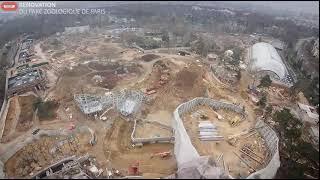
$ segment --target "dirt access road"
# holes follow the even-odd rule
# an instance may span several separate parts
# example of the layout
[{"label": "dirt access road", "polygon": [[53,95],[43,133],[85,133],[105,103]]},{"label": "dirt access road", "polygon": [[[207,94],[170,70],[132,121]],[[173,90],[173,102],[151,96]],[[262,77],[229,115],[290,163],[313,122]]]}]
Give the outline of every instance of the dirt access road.
[{"label": "dirt access road", "polygon": [[35,51],[37,56],[41,58],[41,61],[47,61],[46,55],[44,54],[40,46],[41,44],[41,42],[37,42],[37,44],[35,46]]}]

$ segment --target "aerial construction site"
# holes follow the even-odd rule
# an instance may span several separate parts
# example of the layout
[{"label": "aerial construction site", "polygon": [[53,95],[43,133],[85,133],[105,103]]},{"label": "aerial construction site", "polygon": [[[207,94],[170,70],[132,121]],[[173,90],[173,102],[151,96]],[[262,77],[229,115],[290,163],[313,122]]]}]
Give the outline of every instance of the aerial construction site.
[{"label": "aerial construction site", "polygon": [[[288,97],[288,90],[294,82],[294,76],[282,61],[273,43],[279,40],[270,36],[253,34],[212,33],[196,31],[195,35],[214,39],[216,48],[205,55],[189,46],[178,46],[178,40],[167,46],[164,40],[164,33],[154,28],[143,27],[135,28],[131,27],[135,22],[133,18],[127,23],[121,18],[109,14],[109,19],[113,18],[114,24],[99,27],[85,24],[69,26],[58,32],[39,38],[32,33],[24,33],[15,39],[16,52],[12,59],[13,65],[6,70],[6,98],[3,103],[0,119],[0,178],[141,178],[274,178],[280,166],[279,145],[279,136],[264,116],[259,104],[262,96],[267,93],[268,102],[282,106],[291,101]],[[272,78],[272,86],[262,89],[258,87],[261,78],[266,75]],[[162,42],[161,46],[151,48],[140,45],[151,40]],[[149,37],[139,41],[130,36]],[[262,61],[270,61],[271,67]]]}]

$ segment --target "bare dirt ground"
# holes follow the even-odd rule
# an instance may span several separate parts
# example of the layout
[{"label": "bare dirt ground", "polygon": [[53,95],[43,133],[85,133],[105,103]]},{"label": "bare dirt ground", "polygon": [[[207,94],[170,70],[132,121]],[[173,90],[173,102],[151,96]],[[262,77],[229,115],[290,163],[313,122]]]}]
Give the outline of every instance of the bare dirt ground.
[{"label": "bare dirt ground", "polygon": [[1,142],[5,142],[9,141],[8,137],[11,132],[14,128],[14,126],[13,126],[15,122],[16,121],[18,120],[18,113],[16,113],[19,102],[17,97],[13,97],[10,101],[9,107],[6,119],[5,120],[5,124],[4,131],[2,137]]},{"label": "bare dirt ground", "polygon": [[[229,171],[232,176],[238,178],[243,177],[247,177],[251,173],[249,168],[241,162],[237,156],[233,153],[235,152],[240,155],[239,151],[244,144],[251,144],[255,150],[255,154],[256,153],[264,158],[266,155],[266,151],[263,140],[257,135],[246,138],[240,137],[235,147],[226,142],[227,137],[233,135],[238,134],[249,129],[253,124],[245,120],[237,126],[233,127],[228,123],[228,119],[235,117],[233,115],[231,118],[229,111],[228,112],[220,110],[216,111],[226,119],[222,120],[218,120],[215,113],[213,112],[211,108],[204,106],[197,108],[192,112],[184,116],[183,120],[184,124],[193,144],[196,148],[200,155],[211,155],[216,158],[221,154],[223,154],[224,160],[228,167],[229,167]],[[194,118],[191,116],[193,112],[199,111],[200,109],[204,113],[200,113],[209,117],[205,120],[212,122],[217,128],[218,134],[224,137],[224,141],[200,141],[199,136],[198,127],[199,121],[204,121],[199,118]],[[250,164],[257,170],[263,168],[263,166],[252,160],[251,160]],[[246,158],[243,155],[242,158]]]},{"label": "bare dirt ground", "polygon": [[113,167],[119,170],[125,174],[128,169],[129,165],[137,161],[140,163],[140,170],[145,178],[150,178],[163,177],[171,174],[175,172],[176,168],[176,164],[174,156],[166,159],[162,159],[159,157],[150,158],[153,153],[167,151],[171,150],[173,152],[173,144],[151,144],[145,145],[140,148],[134,148],[131,146],[130,133],[131,133],[133,124],[121,119],[116,119],[111,129],[107,132],[106,137],[104,142],[105,150],[111,152],[110,159]]},{"label": "bare dirt ground", "polygon": [[42,52],[42,50],[40,46],[41,45],[40,42],[36,44],[34,49],[35,49],[36,54],[35,55],[42,61],[47,61],[46,55]]},{"label": "bare dirt ground", "polygon": [[[5,171],[9,177],[28,177],[37,172],[41,169],[62,158],[68,156],[75,154],[79,155],[84,154],[92,147],[89,145],[90,133],[81,134],[75,134],[73,137],[73,142],[69,144],[65,139],[68,137],[64,136],[48,137],[43,137],[38,141],[34,143],[28,145],[24,147],[19,151],[5,163]],[[61,147],[58,150],[54,151],[54,147]],[[50,151],[55,152],[50,155]],[[59,145],[57,144],[62,143]]]},{"label": "bare dirt ground", "polygon": [[159,110],[154,112],[149,112],[146,118],[146,120],[151,121],[156,121],[162,124],[169,126],[171,126],[172,122],[172,117],[173,119],[172,112],[163,110]]},{"label": "bare dirt ground", "polygon": [[[194,64],[190,64],[188,68],[181,67],[176,64],[171,67],[169,65],[169,70],[170,74],[168,82],[156,89],[157,93],[150,96],[154,96],[154,103],[150,107],[148,112],[153,112],[157,110],[165,110],[171,112],[173,112],[176,107],[181,103],[196,97],[203,96],[206,90],[206,85],[202,83],[203,81],[202,74],[203,70],[199,67]],[[153,84],[159,83],[159,74],[153,72],[150,77],[143,83],[144,87],[154,87]]]},{"label": "bare dirt ground", "polygon": [[33,103],[35,102],[36,98],[33,94],[29,95],[25,94],[27,95],[13,97],[10,102],[6,122],[6,124],[2,138],[2,142],[8,142],[13,139],[21,135],[28,130],[34,125],[34,116]]},{"label": "bare dirt ground", "polygon": [[[92,147],[85,145],[74,153],[82,153],[87,152],[95,156],[102,168],[108,167],[107,161],[110,153],[111,166],[119,170],[126,176],[129,165],[137,161],[140,163],[140,170],[145,178],[155,178],[167,176],[175,172],[177,168],[175,158],[162,159],[158,157],[150,158],[153,153],[171,150],[173,153],[173,144],[149,144],[140,148],[132,147],[130,139],[133,123],[124,120],[115,115],[106,114],[110,119],[106,121],[96,120],[92,117],[85,116],[74,103],[73,95],[79,93],[86,93],[100,95],[113,89],[129,88],[143,90],[156,87],[156,93],[148,96],[153,99],[152,103],[145,108],[145,114],[138,118],[161,123],[171,127],[172,113],[178,105],[196,97],[207,96],[214,99],[223,99],[244,105],[248,114],[248,119],[235,128],[230,128],[228,122],[219,122],[225,136],[238,132],[252,125],[255,121],[255,115],[252,104],[248,101],[245,95],[245,90],[250,82],[250,76],[243,72],[238,88],[233,92],[229,87],[225,86],[207,74],[208,68],[202,64],[199,57],[195,55],[183,56],[172,54],[153,52],[152,58],[133,49],[125,48],[118,44],[102,40],[96,35],[89,34],[78,36],[68,36],[63,40],[54,41],[51,37],[37,45],[36,50],[40,52],[41,48],[45,48],[37,55],[42,59],[47,58],[50,62],[47,71],[49,71],[50,88],[47,95],[47,99],[54,99],[60,103],[56,119],[49,121],[37,122],[35,126],[41,128],[56,129],[67,128],[70,122],[87,125],[94,130],[98,139],[97,144]],[[239,170],[242,177],[246,176],[248,170],[231,151],[232,149],[239,154],[238,150],[241,145],[251,140],[249,143],[257,146],[260,142],[256,137],[252,136],[245,140],[240,140],[236,148],[225,142],[218,145],[212,142],[202,143],[197,138],[193,140],[200,154],[209,154],[216,157],[226,150],[225,160],[230,167],[230,171],[234,177],[239,177]],[[22,150],[10,159],[6,165],[8,175],[26,176],[36,168],[25,164],[26,168],[22,170],[23,159],[21,154],[30,152]],[[158,127],[146,126],[141,131],[143,135],[152,136],[164,133]],[[19,144],[26,137],[20,136],[5,144],[1,144],[0,153],[4,152],[13,144]],[[196,121],[186,117],[185,121],[189,134],[195,131],[197,127]],[[100,84],[91,79],[97,74],[103,78]],[[122,74],[124,66],[130,72]],[[87,137],[83,134],[83,142],[87,143]],[[121,62],[121,65],[114,66],[113,62]],[[11,111],[15,111],[14,105],[10,105]],[[114,71],[115,68],[120,68],[116,75]],[[211,118],[214,123],[219,123],[215,118]],[[211,110],[207,114],[213,117]],[[27,135],[32,134],[28,129]],[[9,125],[5,131],[9,132]],[[46,140],[52,143],[54,140]],[[6,118],[13,118],[11,115]]]},{"label": "bare dirt ground", "polygon": [[147,55],[143,55],[141,58],[141,60],[146,61],[144,62],[149,62],[155,59],[160,57],[160,56],[153,54],[145,54]]},{"label": "bare dirt ground", "polygon": [[171,131],[160,126],[155,124],[143,122],[139,122],[136,127],[136,132],[135,137],[138,138],[145,138],[162,137],[170,137],[173,135]]},{"label": "bare dirt ground", "polygon": [[[102,88],[106,90],[112,89],[119,85],[121,87],[126,86],[126,84],[134,82],[136,78],[139,78],[141,70],[137,67],[130,65],[126,67],[129,72],[125,74],[120,73],[118,74],[114,71],[121,72],[117,69],[123,67],[123,65],[119,65],[118,61],[130,61],[134,59],[137,51],[130,49],[125,49],[119,44],[102,41],[97,35],[88,34],[77,37],[72,35],[64,37],[63,41],[60,37],[50,37],[45,41],[42,44],[46,52],[46,56],[51,62],[50,64],[54,70],[54,73],[59,79],[55,88],[56,92],[52,92],[47,96],[56,97],[59,99],[70,99],[70,94],[88,91],[94,93],[98,88],[101,92]],[[91,78],[96,75],[100,75],[102,78],[102,82],[96,83]],[[62,50],[66,53],[57,54],[55,53]],[[114,62],[110,62],[111,59]],[[65,92],[71,92],[69,93],[63,93]]]},{"label": "bare dirt ground", "polygon": [[[68,70],[60,77],[56,85],[55,91],[49,94],[59,101],[61,100],[66,102],[73,99],[73,94],[80,93],[97,93],[97,91],[102,92],[102,91],[107,92],[107,91],[118,87],[118,86],[122,87],[127,85],[133,82],[140,77],[140,67],[136,67],[136,69],[128,67],[127,70],[129,71],[128,74],[115,74],[113,68],[113,71],[104,70],[98,71],[93,71],[89,69],[86,65],[82,65],[77,67],[70,71]],[[93,76],[97,76],[101,77],[101,81],[95,81]]]},{"label": "bare dirt ground", "polygon": [[16,130],[19,131],[25,131],[32,127],[33,123],[33,118],[34,112],[33,105],[36,99],[36,97],[32,95],[28,95],[30,96],[19,96],[19,104],[21,111],[18,122],[16,125]]},{"label": "bare dirt ground", "polygon": [[267,95],[267,100],[269,104],[279,106],[292,106],[291,98],[289,96],[289,90],[287,89],[282,88],[278,87],[268,87],[270,88],[266,89]]}]

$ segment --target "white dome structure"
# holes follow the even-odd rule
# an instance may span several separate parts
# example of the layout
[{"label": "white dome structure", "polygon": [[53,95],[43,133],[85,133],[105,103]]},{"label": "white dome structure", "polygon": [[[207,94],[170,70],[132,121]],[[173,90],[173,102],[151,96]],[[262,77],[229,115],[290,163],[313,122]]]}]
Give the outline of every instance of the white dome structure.
[{"label": "white dome structure", "polygon": [[251,47],[249,51],[250,63],[250,71],[262,74],[267,74],[271,75],[271,77],[276,79],[279,80],[285,79],[287,74],[288,74],[287,71],[286,67],[282,61],[281,58],[274,47],[271,45],[267,43],[261,42],[255,44]]}]

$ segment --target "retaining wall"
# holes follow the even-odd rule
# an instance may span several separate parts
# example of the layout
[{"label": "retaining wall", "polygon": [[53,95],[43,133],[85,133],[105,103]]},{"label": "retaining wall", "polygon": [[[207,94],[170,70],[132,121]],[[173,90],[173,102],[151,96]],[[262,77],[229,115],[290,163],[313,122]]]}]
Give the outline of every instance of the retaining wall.
[{"label": "retaining wall", "polygon": [[279,139],[277,135],[274,130],[261,120],[259,119],[256,124],[255,127],[262,137],[264,138],[267,145],[268,149],[271,154],[271,159],[267,166],[264,168],[248,176],[247,179],[258,179],[256,178],[263,179],[269,179],[274,178],[280,165],[280,160],[278,147],[279,141]]},{"label": "retaining wall", "polygon": [[[141,144],[148,143],[170,143],[174,142],[174,138],[173,136],[169,137],[161,137],[145,138],[135,138],[136,125],[137,121],[135,118],[133,130],[131,134],[131,142],[134,144],[143,143]],[[171,128],[160,123],[156,122],[152,122],[146,121],[146,123],[154,123],[161,127],[165,129],[172,130]]]},{"label": "retaining wall", "polygon": [[1,105],[0,118],[0,129],[1,127],[0,132],[1,130],[0,135],[0,139],[2,139],[2,136],[4,131],[6,118],[8,107],[7,90],[8,86],[7,88],[8,80],[8,71],[6,71],[6,79],[5,88],[5,92],[4,92],[5,94],[2,106]]},{"label": "retaining wall", "polygon": [[174,120],[172,121],[173,123],[174,132],[175,136],[175,141],[174,152],[177,160],[178,166],[178,167],[182,165],[183,163],[194,160],[195,159],[200,157],[200,156],[195,148],[192,144],[190,139],[186,131],[181,118],[179,117],[183,114],[187,112],[191,111],[196,107],[200,105],[207,105],[214,109],[226,109],[234,111],[241,114],[244,118],[246,115],[243,108],[239,106],[229,103],[222,102],[206,98],[199,97],[185,103],[179,105],[176,109],[173,114]]},{"label": "retaining wall", "polygon": [[[234,111],[241,114],[243,118],[247,115],[242,107],[230,103],[222,102],[214,100],[207,98],[203,98],[199,97],[185,103],[179,105],[174,112],[174,117],[173,124],[175,136],[175,140],[174,153],[177,159],[178,169],[180,169],[184,163],[200,158],[200,155],[192,144],[189,136],[186,131],[180,116],[185,113],[191,111],[196,107],[200,105],[207,105],[214,109],[226,109]],[[266,124],[262,120],[258,120],[255,126],[257,130],[266,141],[269,150],[272,156],[271,160],[265,168],[258,171],[252,174],[247,177],[248,179],[255,178],[261,178],[261,179],[274,177],[280,165],[278,146],[279,139],[274,131]]]},{"label": "retaining wall", "polygon": [[5,126],[6,117],[8,109],[8,100],[5,98],[3,102],[2,107],[0,113],[0,122],[1,120],[0,125],[0,139],[2,139],[3,134]]}]

